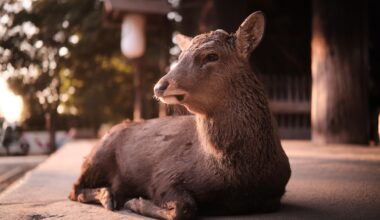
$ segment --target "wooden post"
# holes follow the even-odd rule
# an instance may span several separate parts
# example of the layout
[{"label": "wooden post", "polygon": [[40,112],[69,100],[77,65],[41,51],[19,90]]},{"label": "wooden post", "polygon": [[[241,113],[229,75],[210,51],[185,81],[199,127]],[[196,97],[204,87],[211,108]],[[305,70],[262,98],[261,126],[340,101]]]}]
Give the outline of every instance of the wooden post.
[{"label": "wooden post", "polygon": [[367,35],[368,37],[367,1],[344,1],[344,2],[325,0],[313,0],[312,11],[312,77],[313,81],[312,86],[312,140],[317,142],[330,143],[368,144],[369,132],[368,97],[368,46]]},{"label": "wooden post", "polygon": [[[170,25],[167,19],[162,19],[161,27],[162,29],[160,37],[160,46],[159,44],[160,50],[160,54],[158,62],[159,69],[160,73],[162,76],[166,74],[169,69],[168,67],[169,65],[169,47],[171,40],[170,42],[171,37],[169,33],[173,32],[172,31],[169,27],[170,27]],[[159,101],[158,104],[158,117],[163,117],[167,116],[167,105]]]},{"label": "wooden post", "polygon": [[136,59],[135,58],[132,62],[134,66],[134,79],[133,83],[134,87],[134,94],[135,92],[134,99],[133,120],[134,121],[140,121],[142,118],[142,96],[141,75],[140,60]]}]

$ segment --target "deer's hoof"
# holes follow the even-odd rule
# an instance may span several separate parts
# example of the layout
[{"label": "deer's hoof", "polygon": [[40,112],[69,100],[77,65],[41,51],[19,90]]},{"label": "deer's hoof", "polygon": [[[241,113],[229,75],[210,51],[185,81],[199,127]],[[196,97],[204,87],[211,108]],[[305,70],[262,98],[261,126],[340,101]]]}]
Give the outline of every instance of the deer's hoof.
[{"label": "deer's hoof", "polygon": [[75,190],[73,189],[68,196],[69,199],[73,201],[77,201],[77,198],[78,196]]}]

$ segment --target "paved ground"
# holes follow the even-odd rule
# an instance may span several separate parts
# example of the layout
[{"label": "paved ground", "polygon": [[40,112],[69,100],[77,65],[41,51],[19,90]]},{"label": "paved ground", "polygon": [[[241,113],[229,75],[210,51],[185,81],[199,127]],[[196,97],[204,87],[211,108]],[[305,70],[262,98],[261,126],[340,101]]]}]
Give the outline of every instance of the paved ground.
[{"label": "paved ground", "polygon": [[32,169],[45,160],[48,157],[43,155],[44,156],[11,156],[13,157],[0,156],[0,193],[4,190],[13,182],[19,178],[28,171]]},{"label": "paved ground", "polygon": [[[380,219],[380,148],[367,148],[356,146],[314,146],[308,142],[290,141],[285,141],[284,145],[287,152],[290,157],[293,174],[287,188],[287,192],[283,200],[284,206],[279,212],[268,214],[232,217],[206,217],[202,219]],[[89,152],[92,143],[87,141],[79,141],[68,144],[35,169],[27,174],[23,179],[0,195],[0,219],[112,219],[148,219],[129,213],[128,211],[110,212],[98,206],[75,203],[68,200],[67,195],[74,180],[79,173],[79,168],[84,156]]]}]

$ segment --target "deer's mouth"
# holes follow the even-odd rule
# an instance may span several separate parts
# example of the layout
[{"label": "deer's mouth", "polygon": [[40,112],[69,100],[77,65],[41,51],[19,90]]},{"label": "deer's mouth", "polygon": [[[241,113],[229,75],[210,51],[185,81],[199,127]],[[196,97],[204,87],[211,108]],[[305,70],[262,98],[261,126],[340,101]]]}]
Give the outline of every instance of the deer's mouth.
[{"label": "deer's mouth", "polygon": [[184,100],[185,99],[185,95],[184,94],[182,95],[172,95],[159,97],[160,101],[166,104],[173,104],[171,105],[177,104],[181,104]]},{"label": "deer's mouth", "polygon": [[186,98],[186,94],[184,93],[170,93],[166,94],[162,95],[164,96],[159,97],[159,100],[164,103],[167,104],[179,104],[183,103]]},{"label": "deer's mouth", "polygon": [[182,95],[174,95],[175,98],[180,102],[182,102],[184,100],[185,96],[184,94]]}]

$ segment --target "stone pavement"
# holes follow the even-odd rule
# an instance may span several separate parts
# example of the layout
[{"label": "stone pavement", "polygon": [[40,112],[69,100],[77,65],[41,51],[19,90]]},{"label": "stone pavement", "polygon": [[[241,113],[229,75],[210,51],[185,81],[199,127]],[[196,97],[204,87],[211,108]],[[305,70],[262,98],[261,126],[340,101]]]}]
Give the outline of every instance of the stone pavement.
[{"label": "stone pavement", "polygon": [[[217,217],[205,217],[201,219],[211,219],[215,220],[224,219],[380,219],[380,148],[336,145],[327,146],[317,146],[305,141],[284,141],[283,144],[286,151],[289,156],[293,173],[287,188],[287,192],[283,199],[283,208],[275,213],[245,216]],[[95,141],[76,141],[67,144],[43,163],[30,172],[0,195],[0,219],[86,219],[92,220],[101,219],[113,220],[120,219],[148,219],[131,213],[127,211],[111,212],[95,205],[87,205],[69,201],[67,197],[72,183],[79,173],[80,166],[84,157],[89,151]]]},{"label": "stone pavement", "polygon": [[13,182],[19,178],[28,171],[32,169],[40,163],[44,161],[48,156],[44,155],[36,155],[32,156],[0,156],[0,193],[4,190]]}]

